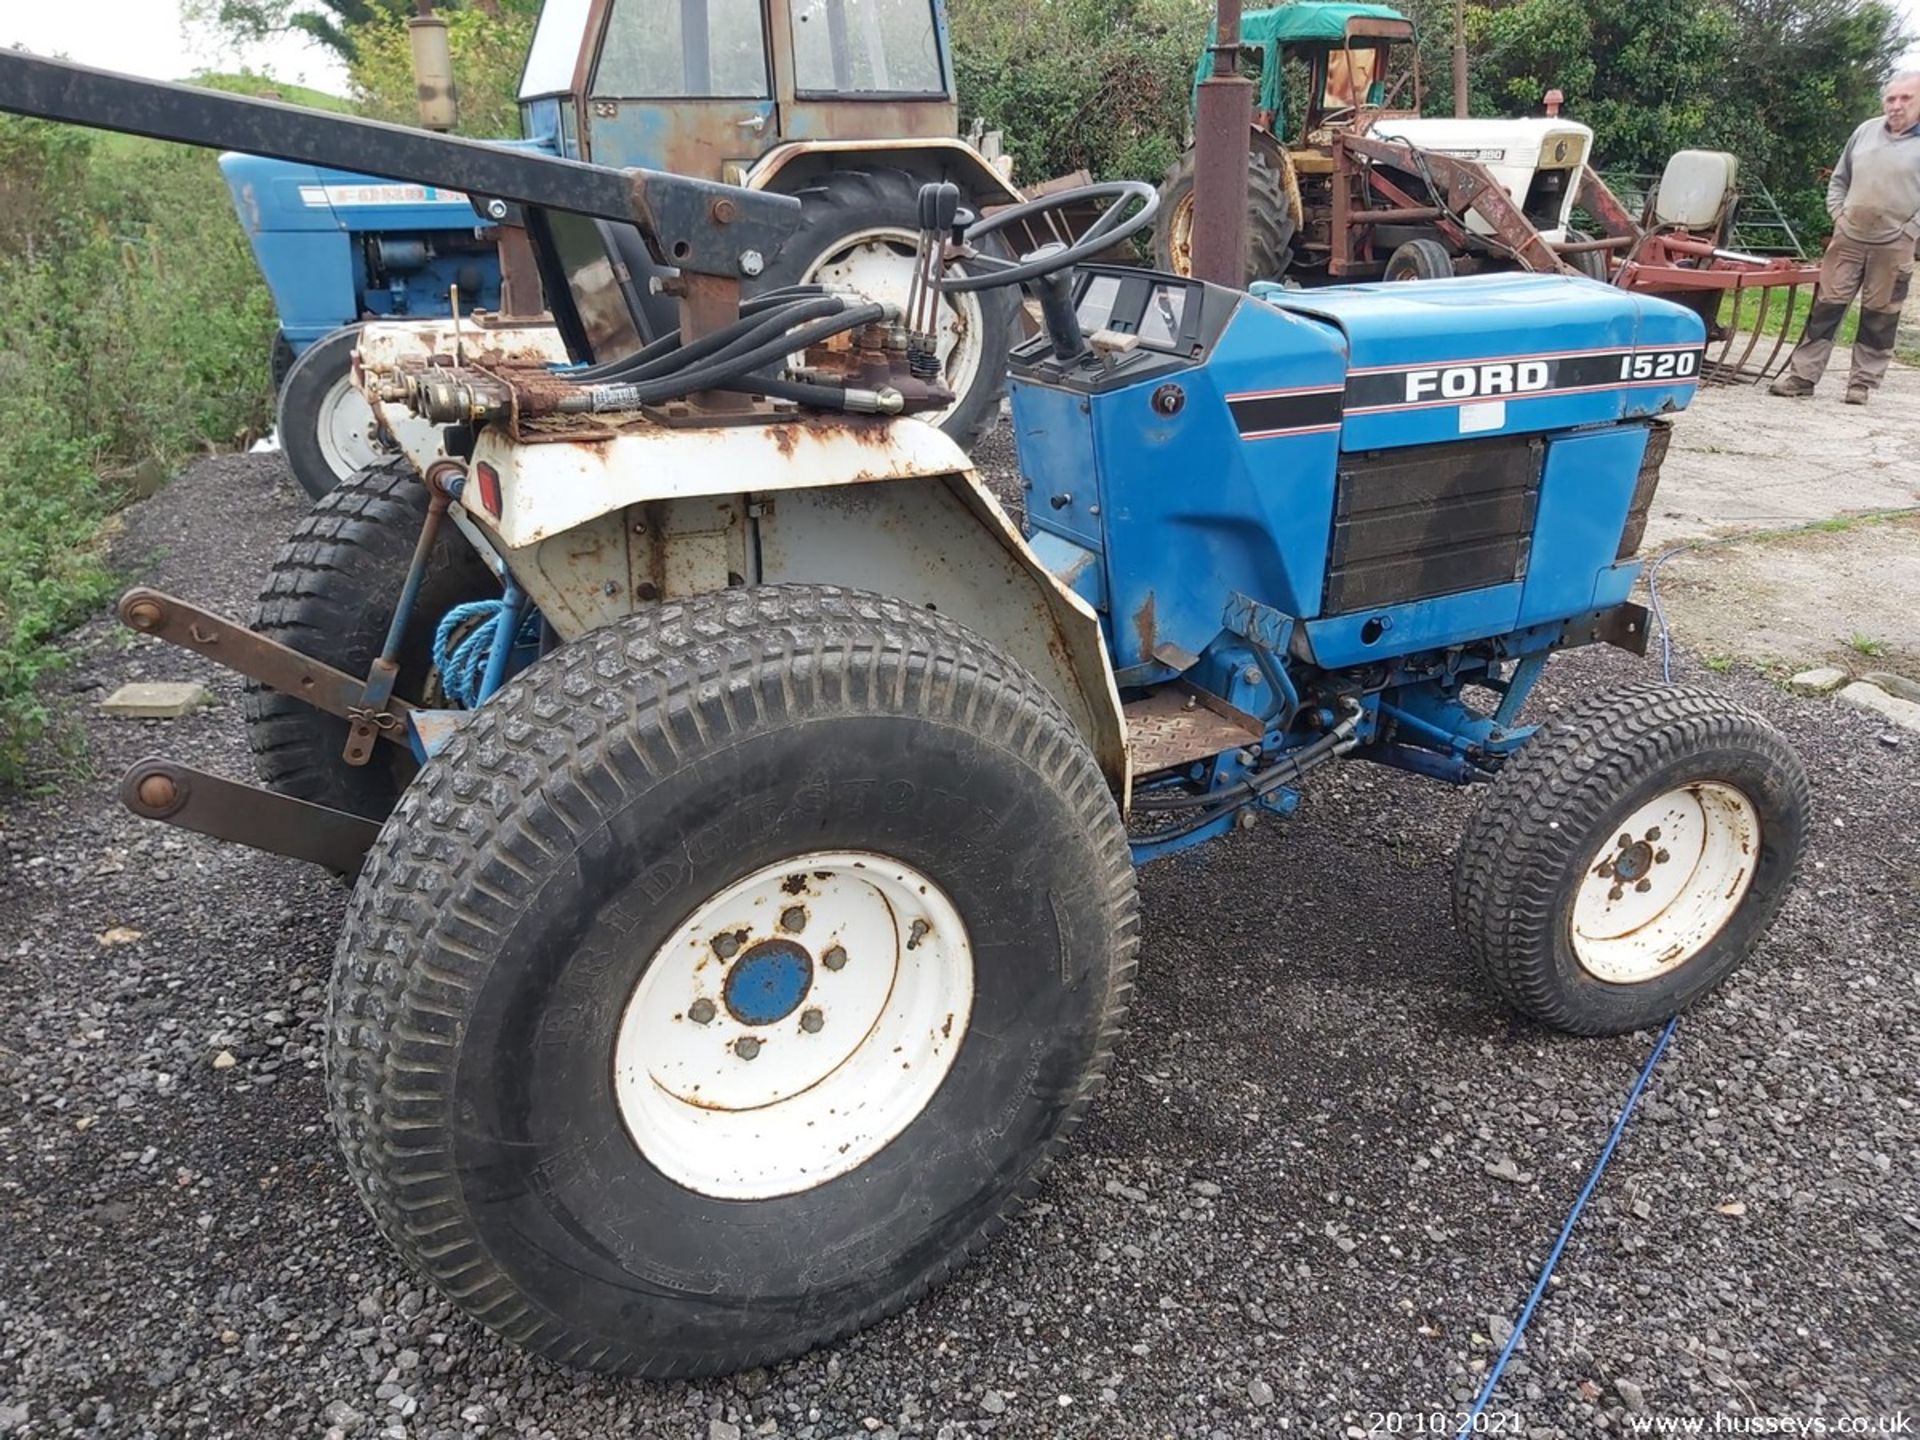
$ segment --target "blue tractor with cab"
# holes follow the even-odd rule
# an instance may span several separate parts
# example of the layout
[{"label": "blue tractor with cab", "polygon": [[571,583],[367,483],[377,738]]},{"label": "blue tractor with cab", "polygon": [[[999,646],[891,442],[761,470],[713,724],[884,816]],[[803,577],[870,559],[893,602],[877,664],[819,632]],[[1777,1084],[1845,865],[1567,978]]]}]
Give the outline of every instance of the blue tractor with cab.
[{"label": "blue tractor with cab", "polygon": [[[502,145],[616,166],[641,166],[795,196],[804,218],[782,253],[768,255],[748,289],[823,282],[904,301],[913,246],[916,192],[926,181],[956,182],[973,210],[1022,199],[998,165],[962,138],[943,0],[547,0],[539,18],[519,91],[523,139]],[[295,477],[314,496],[396,451],[350,378],[359,326],[366,321],[445,318],[455,286],[467,311],[534,313],[541,307],[537,284],[503,297],[499,217],[477,214],[461,190],[232,152],[220,164],[281,318],[272,365],[281,443]],[[956,401],[935,420],[967,447],[996,415],[1014,316],[1005,293],[953,298],[938,318],[942,367]],[[673,325],[673,300],[648,292],[675,272],[641,254],[630,256],[649,336]],[[421,37],[442,22],[411,21]]]},{"label": "blue tractor with cab", "polygon": [[[1772,725],[1711,689],[1647,683],[1584,697],[1536,724],[1526,702],[1556,653],[1596,642],[1645,652],[1637,551],[1672,426],[1699,385],[1704,326],[1693,311],[1569,275],[1249,292],[1096,261],[1153,219],[1152,185],[1087,186],[968,223],[951,184],[919,191],[911,282],[903,305],[808,283],[749,293],[747,256],[776,254],[806,222],[798,198],[657,172],[590,165],[0,53],[0,107],[329,166],[355,154],[400,182],[446,184],[518,207],[566,353],[547,360],[494,337],[426,351],[369,324],[355,380],[409,452],[322,495],[274,564],[252,626],[152,589],[122,597],[125,623],[244,672],[258,787],[156,756],[127,772],[121,797],[139,815],[325,865],[353,883],[331,987],[327,1042],[332,1118],[360,1196],[406,1263],[505,1340],[568,1365],[666,1378],[760,1366],[843,1337],[915,1301],[989,1240],[1040,1181],[1120,1060],[1141,935],[1136,868],[1294,811],[1327,767],[1371,762],[1483,792],[1454,857],[1453,922],[1493,995],[1539,1025],[1590,1036],[1656,1025],[1721,985],[1757,945],[1790,890],[1811,822],[1807,773]],[[931,416],[949,407],[935,317],[958,295],[1023,290],[1045,320],[1008,367],[1026,511],[1016,524]],[[623,254],[677,267],[678,326],[649,340]],[[1006,255],[1006,237],[1081,203],[1108,206],[1077,243]]]}]

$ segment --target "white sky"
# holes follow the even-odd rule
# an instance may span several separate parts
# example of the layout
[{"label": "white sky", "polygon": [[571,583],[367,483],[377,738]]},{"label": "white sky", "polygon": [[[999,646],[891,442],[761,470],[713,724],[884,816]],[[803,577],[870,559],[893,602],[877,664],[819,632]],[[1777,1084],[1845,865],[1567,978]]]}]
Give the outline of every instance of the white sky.
[{"label": "white sky", "polygon": [[[201,68],[253,68],[285,81],[343,94],[346,87],[343,69],[323,48],[290,36],[237,50],[217,48],[204,34],[188,37],[180,20],[178,0],[74,0],[33,5],[31,0],[0,0],[0,45],[22,44],[40,54],[63,53],[76,62],[163,79],[180,79]],[[1896,0],[1910,31],[1920,37],[1920,0]],[[1920,64],[1920,39],[1908,53],[1908,63]]]},{"label": "white sky", "polygon": [[251,68],[290,84],[301,84],[338,94],[346,92],[345,72],[329,52],[300,37],[282,37],[237,49],[216,45],[205,33],[185,34],[178,0],[36,0],[0,0],[0,46],[22,45],[41,55],[62,54],[73,62],[165,80],[183,79],[198,70]]}]

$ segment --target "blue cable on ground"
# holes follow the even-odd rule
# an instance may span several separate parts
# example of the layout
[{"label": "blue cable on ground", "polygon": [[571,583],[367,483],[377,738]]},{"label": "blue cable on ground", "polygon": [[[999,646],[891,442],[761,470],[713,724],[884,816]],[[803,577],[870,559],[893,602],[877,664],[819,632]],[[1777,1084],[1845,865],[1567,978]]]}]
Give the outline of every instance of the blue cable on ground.
[{"label": "blue cable on ground", "polygon": [[[433,662],[439,673],[442,691],[453,704],[470,709],[476,707],[494,645],[505,601],[500,598],[463,603],[450,609],[436,628],[432,649]],[[518,632],[509,645],[531,645],[538,642],[540,621],[538,613],[529,606]],[[457,644],[450,643],[460,628],[471,621],[478,621]]]},{"label": "blue cable on ground", "polygon": [[1563,1226],[1513,1330],[1457,1435],[1467,1436],[1493,1396],[1496,1387],[1533,1314],[1548,1285],[1560,1257],[1590,1197],[1598,1183],[1643,1092],[1679,1023],[1678,1014],[1669,1020],[1630,1091],[1606,1143]]},{"label": "blue cable on ground", "polygon": [[[1676,1014],[1668,1021],[1626,1099],[1606,1143],[1575,1202],[1511,1332],[1456,1436],[1467,1437],[1485,1410],[1546,1289],[1574,1229],[1607,1166],[1641,1096],[1677,1028],[1680,1016]],[[1670,633],[1657,590],[1657,573],[1671,559],[1694,548],[1683,546],[1664,552],[1649,569],[1647,576],[1650,606],[1658,626],[1662,652],[1663,680],[1672,683],[1672,654]]]}]

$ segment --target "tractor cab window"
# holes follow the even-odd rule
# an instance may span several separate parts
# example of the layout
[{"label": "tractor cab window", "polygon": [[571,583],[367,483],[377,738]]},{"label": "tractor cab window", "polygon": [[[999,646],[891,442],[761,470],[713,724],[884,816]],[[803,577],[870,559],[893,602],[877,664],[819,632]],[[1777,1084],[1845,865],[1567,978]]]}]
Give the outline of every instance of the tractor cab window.
[{"label": "tractor cab window", "polygon": [[796,92],[807,96],[894,95],[943,95],[946,88],[931,0],[792,0],[792,22]]},{"label": "tractor cab window", "polygon": [[633,99],[701,98],[767,98],[769,91],[761,0],[613,0],[592,89],[594,97]]},{"label": "tractor cab window", "polygon": [[1323,110],[1328,112],[1349,109],[1376,102],[1381,53],[1376,48],[1335,50],[1329,53],[1322,102]]}]

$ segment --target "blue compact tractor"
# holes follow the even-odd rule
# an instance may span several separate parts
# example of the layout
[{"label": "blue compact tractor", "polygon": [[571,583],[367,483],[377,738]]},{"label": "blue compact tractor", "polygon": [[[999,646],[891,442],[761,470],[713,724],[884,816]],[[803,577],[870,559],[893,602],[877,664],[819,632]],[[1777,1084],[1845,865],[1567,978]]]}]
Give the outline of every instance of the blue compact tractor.
[{"label": "blue compact tractor", "polygon": [[[523,141],[498,142],[511,148],[619,166],[642,166],[796,196],[802,218],[788,244],[745,280],[750,291],[803,282],[845,285],[898,302],[905,298],[913,249],[915,194],[926,180],[954,181],[975,209],[1022,198],[981,152],[958,138],[953,66],[942,0],[610,0],[605,5],[556,0],[543,6],[520,86]],[[352,386],[351,365],[362,321],[447,318],[455,285],[465,310],[499,311],[503,302],[496,215],[478,215],[457,188],[389,181],[352,166],[334,169],[233,153],[221,165],[282,321],[273,366],[281,443],[295,477],[312,496],[394,453],[393,441]],[[1011,333],[1011,293],[951,296],[935,319],[944,380],[957,399],[934,419],[965,446],[996,416]],[[646,338],[674,326],[673,303],[648,292],[674,269],[630,256]],[[415,44],[445,35],[443,21],[413,20]],[[538,285],[510,298],[524,315],[539,312]],[[440,92],[423,84],[423,120],[450,124],[451,115],[426,111]]]},{"label": "blue compact tractor", "polygon": [[[242,670],[259,787],[155,757],[128,772],[122,797],[140,815],[327,865],[354,885],[331,988],[327,1070],[335,1124],[359,1193],[406,1262],[511,1343],[583,1367],[671,1377],[761,1365],[843,1336],[921,1297],[1001,1227],[1085,1115],[1124,1042],[1140,932],[1136,867],[1293,812],[1327,766],[1370,762],[1482,791],[1454,858],[1454,925],[1492,994],[1536,1024],[1593,1036],[1657,1025],[1726,980],[1758,943],[1791,887],[1810,821],[1807,775],[1779,732],[1715,691],[1645,682],[1572,701],[1537,725],[1526,701],[1557,652],[1596,642],[1644,651],[1637,551],[1671,429],[1698,384],[1704,326],[1689,310],[1566,275],[1251,294],[1093,259],[1151,221],[1155,190],[1127,181],[1028,202],[968,226],[951,185],[919,191],[913,281],[902,304],[808,284],[744,295],[743,279],[805,222],[796,199],[643,170],[620,171],[0,54],[0,106],[329,166],[354,153],[399,178],[520,205],[566,358],[518,357],[508,341],[431,351],[370,324],[356,380],[409,450],[322,496],[273,566],[253,628],[151,589],[122,598],[125,623]],[[948,406],[934,316],[957,294],[1026,290],[1046,325],[1010,359],[1026,518],[1014,523],[930,415]],[[677,266],[678,328],[646,341],[624,254]],[[1109,205],[1078,243],[1008,258],[1000,239],[1077,204]]]}]

